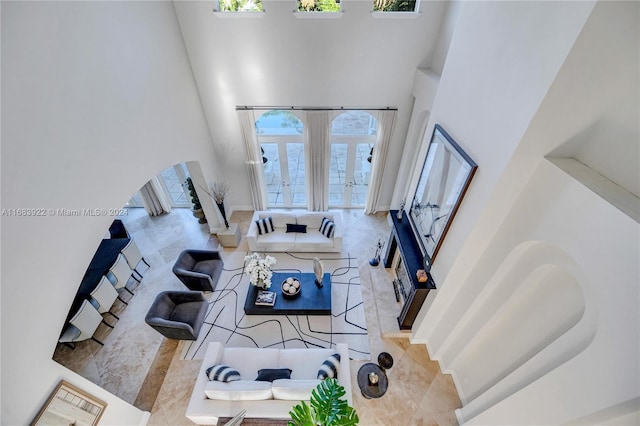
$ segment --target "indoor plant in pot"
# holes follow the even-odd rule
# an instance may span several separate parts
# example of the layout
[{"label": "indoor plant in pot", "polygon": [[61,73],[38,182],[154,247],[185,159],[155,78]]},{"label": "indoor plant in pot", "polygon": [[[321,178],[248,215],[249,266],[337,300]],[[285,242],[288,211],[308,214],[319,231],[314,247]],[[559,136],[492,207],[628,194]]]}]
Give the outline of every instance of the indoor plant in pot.
[{"label": "indoor plant in pot", "polygon": [[336,379],[329,378],[320,382],[312,392],[309,406],[303,401],[292,408],[290,412],[291,420],[288,425],[299,426],[330,426],[345,425],[343,426],[356,425],[359,423],[359,419],[354,408],[350,406],[346,400],[342,399],[346,393],[344,387],[338,383]]},{"label": "indoor plant in pot", "polygon": [[193,214],[198,220],[202,224],[207,222],[203,209],[191,178],[192,177],[187,177],[186,182],[187,188],[191,197],[193,208]]}]

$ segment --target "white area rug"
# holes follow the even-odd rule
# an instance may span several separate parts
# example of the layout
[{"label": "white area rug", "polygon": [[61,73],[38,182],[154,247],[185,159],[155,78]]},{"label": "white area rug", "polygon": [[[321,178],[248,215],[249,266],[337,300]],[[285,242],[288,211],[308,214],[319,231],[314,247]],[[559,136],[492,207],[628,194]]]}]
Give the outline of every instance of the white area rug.
[{"label": "white area rug", "polygon": [[[319,257],[323,264],[325,273],[331,273],[332,301],[332,316],[282,315],[267,316],[263,315],[245,315],[244,306],[249,284],[248,276],[244,271],[244,253],[236,252],[224,257],[225,267],[214,292],[206,295],[209,301],[209,310],[197,341],[187,343],[182,354],[183,359],[202,359],[208,342],[217,341],[233,347],[273,347],[277,348],[332,347],[337,343],[348,343],[351,360],[370,360],[370,351],[357,263],[357,259],[353,257],[343,257],[339,254],[266,253],[278,259],[272,270],[276,272],[313,272],[313,256]],[[279,283],[274,283],[270,290],[279,291]]]}]

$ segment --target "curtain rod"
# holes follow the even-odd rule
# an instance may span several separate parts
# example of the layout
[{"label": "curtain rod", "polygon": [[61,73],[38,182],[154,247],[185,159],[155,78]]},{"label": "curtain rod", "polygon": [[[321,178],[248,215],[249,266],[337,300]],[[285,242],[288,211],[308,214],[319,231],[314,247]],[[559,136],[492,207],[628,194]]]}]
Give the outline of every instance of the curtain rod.
[{"label": "curtain rod", "polygon": [[383,110],[397,111],[397,108],[386,107],[382,108],[371,108],[341,107],[305,107],[283,106],[236,106],[236,110],[295,110],[318,111],[339,111],[343,110],[345,111],[354,110],[385,111]]}]

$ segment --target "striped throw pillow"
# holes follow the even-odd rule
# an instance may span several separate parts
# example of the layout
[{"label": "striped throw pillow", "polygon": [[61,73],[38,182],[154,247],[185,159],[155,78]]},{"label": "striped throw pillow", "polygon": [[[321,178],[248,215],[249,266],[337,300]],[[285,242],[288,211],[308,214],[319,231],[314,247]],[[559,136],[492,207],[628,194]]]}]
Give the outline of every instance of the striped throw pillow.
[{"label": "striped throw pillow", "polygon": [[269,233],[274,231],[274,229],[272,217],[265,217],[267,218],[260,219],[255,221],[256,224],[258,228],[259,235],[261,235]]},{"label": "striped throw pillow", "polygon": [[335,223],[331,220],[325,217],[322,220],[321,225],[319,230],[322,234],[328,238],[332,238],[334,233],[335,227]]},{"label": "striped throw pillow", "polygon": [[323,363],[319,369],[317,379],[322,380],[329,378],[333,378],[337,379],[338,373],[338,369],[340,362],[340,356],[337,352],[327,358]]},{"label": "striped throw pillow", "polygon": [[206,370],[206,374],[209,380],[212,381],[229,382],[241,380],[240,373],[236,370],[226,365],[215,365],[210,367]]}]

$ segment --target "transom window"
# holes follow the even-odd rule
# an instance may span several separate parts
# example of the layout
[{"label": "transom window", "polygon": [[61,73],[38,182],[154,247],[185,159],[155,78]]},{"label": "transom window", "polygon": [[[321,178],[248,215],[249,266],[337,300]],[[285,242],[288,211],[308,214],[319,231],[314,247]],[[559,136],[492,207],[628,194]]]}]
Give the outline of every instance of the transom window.
[{"label": "transom window", "polygon": [[379,12],[415,12],[417,7],[418,1],[416,0],[374,0],[374,11]]},{"label": "transom window", "polygon": [[298,0],[297,2],[298,6],[297,10],[300,12],[341,12],[340,0]]},{"label": "transom window", "polygon": [[262,0],[218,0],[218,11],[223,12],[263,12]]}]

